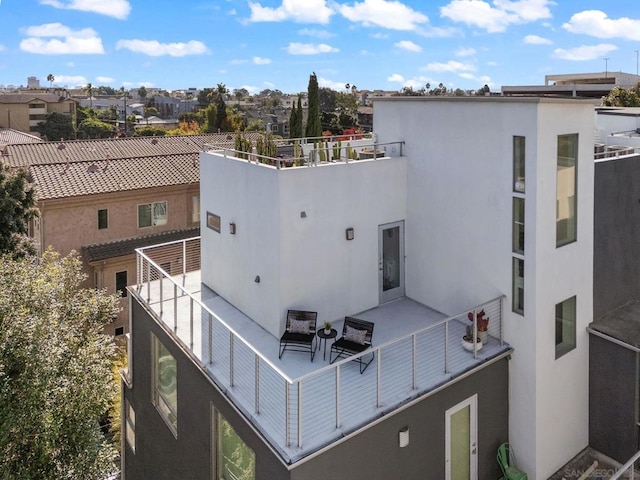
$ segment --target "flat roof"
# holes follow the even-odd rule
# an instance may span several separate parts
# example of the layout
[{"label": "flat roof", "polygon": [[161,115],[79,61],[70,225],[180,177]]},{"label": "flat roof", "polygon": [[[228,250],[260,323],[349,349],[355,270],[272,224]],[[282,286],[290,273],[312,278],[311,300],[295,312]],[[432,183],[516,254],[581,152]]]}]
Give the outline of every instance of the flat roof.
[{"label": "flat roof", "polygon": [[499,95],[479,96],[409,96],[399,95],[397,96],[381,97],[369,98],[374,102],[392,102],[396,101],[405,102],[470,102],[511,103],[575,103],[593,106],[593,99],[578,98],[570,97],[560,97],[522,96],[503,96]]}]

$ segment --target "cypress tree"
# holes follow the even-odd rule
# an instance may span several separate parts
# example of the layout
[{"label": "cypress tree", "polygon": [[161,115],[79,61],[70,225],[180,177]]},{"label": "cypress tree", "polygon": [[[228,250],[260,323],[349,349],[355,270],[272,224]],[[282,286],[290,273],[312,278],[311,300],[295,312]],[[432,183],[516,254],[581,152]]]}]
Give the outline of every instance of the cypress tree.
[{"label": "cypress tree", "polygon": [[290,138],[296,138],[299,136],[297,132],[297,112],[295,102],[294,102],[292,106],[289,123],[289,134]]},{"label": "cypress tree", "polygon": [[308,137],[321,137],[322,133],[321,120],[319,106],[319,97],[317,77],[314,71],[310,76],[308,86],[308,116],[305,135]]}]

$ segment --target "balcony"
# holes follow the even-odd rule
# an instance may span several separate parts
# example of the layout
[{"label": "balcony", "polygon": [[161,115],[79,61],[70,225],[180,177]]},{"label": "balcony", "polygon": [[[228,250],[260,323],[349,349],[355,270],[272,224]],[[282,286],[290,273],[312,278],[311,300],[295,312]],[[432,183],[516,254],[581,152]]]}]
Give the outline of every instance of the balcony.
[{"label": "balcony", "polygon": [[[478,351],[468,351],[463,348],[461,339],[469,322],[466,311],[454,316],[447,316],[406,297],[353,315],[375,323],[373,342],[374,361],[362,375],[352,357],[329,364],[329,358],[323,359],[323,351],[318,351],[313,362],[303,353],[287,352],[278,360],[278,339],[203,284],[200,275],[200,238],[137,249],[137,277],[140,281],[131,293],[147,307],[151,314],[271,444],[288,464],[322,449],[378,420],[385,415],[435,392],[510,353],[512,349],[502,341],[502,320],[503,298],[494,299],[477,306],[475,310],[483,309],[490,318],[488,342]],[[341,323],[334,323],[334,328],[341,332]]]}]

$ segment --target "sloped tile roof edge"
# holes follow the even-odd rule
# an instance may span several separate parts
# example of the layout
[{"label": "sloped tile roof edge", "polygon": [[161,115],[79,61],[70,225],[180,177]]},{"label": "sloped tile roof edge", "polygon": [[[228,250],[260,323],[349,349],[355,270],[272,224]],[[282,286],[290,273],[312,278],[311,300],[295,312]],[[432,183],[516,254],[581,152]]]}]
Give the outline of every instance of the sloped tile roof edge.
[{"label": "sloped tile roof edge", "polygon": [[149,246],[196,237],[200,235],[200,226],[191,228],[168,231],[136,237],[97,244],[87,245],[82,247],[83,255],[89,263],[134,254],[136,249]]}]

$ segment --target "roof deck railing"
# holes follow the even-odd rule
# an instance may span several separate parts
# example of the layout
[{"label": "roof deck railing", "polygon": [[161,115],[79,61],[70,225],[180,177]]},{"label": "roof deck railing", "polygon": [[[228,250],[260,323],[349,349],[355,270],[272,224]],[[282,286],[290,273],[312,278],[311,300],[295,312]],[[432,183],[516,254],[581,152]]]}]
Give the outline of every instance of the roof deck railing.
[{"label": "roof deck railing", "polygon": [[[377,417],[447,381],[470,356],[478,360],[478,350],[475,343],[470,352],[464,350],[457,335],[471,324],[474,335],[478,332],[477,312],[484,310],[486,315],[491,317],[488,333],[498,345],[503,346],[502,318],[503,296],[493,299],[459,315],[446,318],[403,337],[394,339],[296,378],[291,378],[230,325],[212,311],[185,287],[185,280],[189,272],[200,269],[200,237],[137,250],[137,285],[132,293],[148,306],[156,318],[201,368],[209,373],[213,380],[230,399],[279,450],[290,461],[295,461],[296,455],[303,456],[304,448],[322,438],[340,438],[344,432],[353,431]],[[375,360],[364,375],[354,376],[354,369],[343,368],[353,359],[373,354]]]}]

